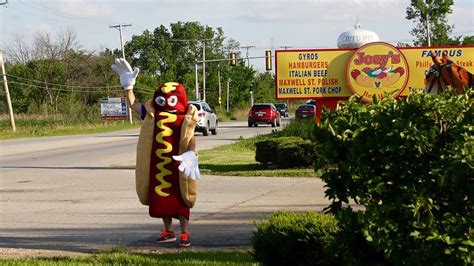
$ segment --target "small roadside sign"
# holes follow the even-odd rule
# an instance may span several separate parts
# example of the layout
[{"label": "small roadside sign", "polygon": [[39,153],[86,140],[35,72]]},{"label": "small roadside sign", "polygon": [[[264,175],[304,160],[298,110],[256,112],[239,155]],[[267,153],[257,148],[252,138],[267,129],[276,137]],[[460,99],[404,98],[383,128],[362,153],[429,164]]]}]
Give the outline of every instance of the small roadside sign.
[{"label": "small roadside sign", "polygon": [[126,120],[127,118],[127,110],[126,101],[125,97],[119,97],[115,98],[102,98],[99,100],[100,104],[101,112],[101,119],[104,120]]}]

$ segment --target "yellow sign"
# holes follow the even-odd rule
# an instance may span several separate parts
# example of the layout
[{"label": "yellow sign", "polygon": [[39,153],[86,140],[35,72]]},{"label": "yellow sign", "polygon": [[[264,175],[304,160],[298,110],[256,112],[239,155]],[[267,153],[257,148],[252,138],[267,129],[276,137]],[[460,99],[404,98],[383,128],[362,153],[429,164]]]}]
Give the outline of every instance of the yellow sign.
[{"label": "yellow sign", "polygon": [[365,45],[359,48],[350,58],[347,65],[347,81],[348,85],[352,91],[362,97],[365,102],[372,102],[374,95],[378,98],[382,98],[386,93],[395,98],[401,93],[408,80],[408,64],[402,53],[393,46],[387,43],[373,42]]},{"label": "yellow sign", "polygon": [[347,61],[354,51],[346,49],[327,49],[325,50],[281,50],[275,52],[276,61],[276,93],[277,99],[310,99],[326,97],[348,97],[353,94],[346,84],[346,77],[345,72]]},{"label": "yellow sign", "polygon": [[474,74],[474,46],[453,46],[447,47],[414,47],[398,48],[406,57],[409,67],[409,74],[408,72],[409,79],[407,84],[400,96],[406,96],[411,93],[417,93],[424,92],[425,85],[424,82],[425,76],[430,67],[433,63],[431,56],[433,51],[440,59],[442,54],[446,51],[451,61],[470,72]]},{"label": "yellow sign", "polygon": [[[357,81],[352,78],[351,71],[355,69],[361,71],[360,75],[367,75],[366,72],[362,73],[365,67],[358,67],[353,63],[353,69],[347,72],[350,58],[357,59],[358,50],[352,49],[313,49],[309,50],[275,50],[276,64],[276,98],[280,100],[295,99],[317,99],[333,97],[347,98],[354,94],[349,86],[349,82],[355,83]],[[399,79],[392,85],[378,89],[376,84],[377,80],[372,80],[375,88],[369,88],[366,97],[368,101],[372,100],[372,95],[381,91],[393,92],[397,96],[406,96],[410,93],[424,92],[424,80],[426,72],[433,63],[431,57],[431,50],[439,56],[446,51],[452,61],[474,74],[474,46],[426,47],[417,47],[397,48],[385,43],[372,43],[365,46],[363,52],[369,55],[383,55],[392,52],[393,56],[402,53],[400,64],[392,64],[391,60],[382,71],[386,70],[387,77],[391,74],[400,75]],[[366,90],[362,90],[363,86],[353,85],[361,90],[358,94],[363,96]],[[377,69],[372,69],[371,75],[376,77]],[[394,73],[399,67],[403,69],[403,75],[399,72]],[[366,67],[373,68],[378,64],[373,64]]]}]

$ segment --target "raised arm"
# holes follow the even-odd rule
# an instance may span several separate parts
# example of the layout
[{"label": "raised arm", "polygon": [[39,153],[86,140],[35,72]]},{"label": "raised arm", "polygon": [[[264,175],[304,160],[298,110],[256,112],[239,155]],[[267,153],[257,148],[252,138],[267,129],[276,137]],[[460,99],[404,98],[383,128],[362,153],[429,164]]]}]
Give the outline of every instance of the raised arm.
[{"label": "raised arm", "polygon": [[126,90],[125,93],[127,95],[125,95],[129,105],[132,109],[133,110],[139,114],[141,113],[141,103],[139,103],[136,99],[135,94],[134,96],[133,90]]},{"label": "raised arm", "polygon": [[135,96],[133,92],[133,87],[135,84],[137,76],[139,72],[139,68],[136,67],[132,69],[129,63],[125,59],[121,58],[116,58],[115,63],[111,66],[114,71],[120,76],[120,82],[125,91],[127,100],[130,107],[135,111],[140,114],[141,112],[141,104],[137,101]]}]

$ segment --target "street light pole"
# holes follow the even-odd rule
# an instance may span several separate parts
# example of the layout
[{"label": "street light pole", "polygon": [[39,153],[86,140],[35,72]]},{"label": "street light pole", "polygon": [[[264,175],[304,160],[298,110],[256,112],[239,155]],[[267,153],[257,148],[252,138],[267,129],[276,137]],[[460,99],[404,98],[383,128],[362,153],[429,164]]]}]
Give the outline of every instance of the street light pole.
[{"label": "street light pole", "polygon": [[203,101],[206,101],[206,82],[205,59],[205,49],[206,45],[204,39],[203,41]]},{"label": "street light pole", "polygon": [[221,91],[222,87],[221,89],[221,80],[220,65],[218,65],[218,101],[220,110],[222,108]]},{"label": "street light pole", "polygon": [[194,66],[195,66],[195,99],[198,100],[199,100],[199,93],[198,76],[198,63],[196,62]]},{"label": "street light pole", "polygon": [[229,100],[230,100],[229,94],[230,80],[228,77],[227,82],[227,87],[226,102],[226,111],[229,112],[230,106]]}]

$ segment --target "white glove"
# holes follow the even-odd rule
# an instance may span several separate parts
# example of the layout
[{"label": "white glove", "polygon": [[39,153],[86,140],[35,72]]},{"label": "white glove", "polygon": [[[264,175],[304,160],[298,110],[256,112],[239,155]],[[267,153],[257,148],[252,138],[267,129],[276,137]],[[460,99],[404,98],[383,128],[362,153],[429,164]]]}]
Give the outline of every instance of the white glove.
[{"label": "white glove", "polygon": [[133,68],[133,72],[130,65],[125,59],[121,58],[117,58],[116,57],[115,62],[116,63],[111,66],[114,71],[120,76],[120,81],[121,85],[124,89],[125,90],[133,90],[133,86],[135,85],[135,80],[139,72],[139,68],[135,67]]},{"label": "white glove", "polygon": [[189,151],[177,156],[173,156],[173,159],[177,161],[181,161],[180,166],[177,168],[187,176],[194,180],[198,180],[201,178],[198,163],[198,159],[194,151]]}]

